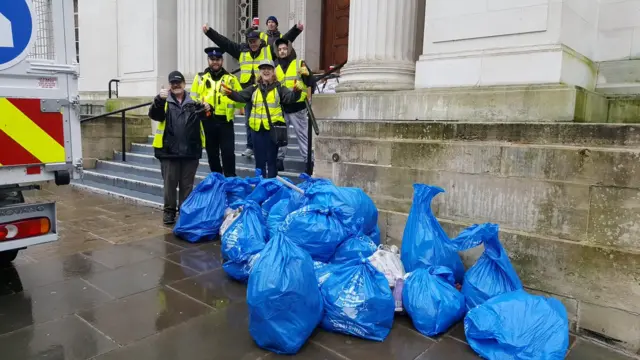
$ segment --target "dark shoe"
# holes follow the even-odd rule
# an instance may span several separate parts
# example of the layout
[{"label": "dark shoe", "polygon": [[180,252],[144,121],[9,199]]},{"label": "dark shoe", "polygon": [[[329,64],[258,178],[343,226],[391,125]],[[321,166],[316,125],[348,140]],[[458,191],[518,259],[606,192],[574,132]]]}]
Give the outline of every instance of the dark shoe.
[{"label": "dark shoe", "polygon": [[309,167],[308,164],[305,163],[305,173],[307,173],[307,175],[312,176],[313,174],[314,167],[314,163],[313,161]]},{"label": "dark shoe", "polygon": [[278,171],[283,171],[285,170],[284,165],[284,160],[278,159],[277,158],[276,166]]},{"label": "dark shoe", "polygon": [[255,154],[254,153],[253,149],[247,148],[242,154],[242,156],[247,157],[251,157]]},{"label": "dark shoe", "polygon": [[173,213],[165,212],[163,216],[163,221],[164,225],[171,225],[175,224],[176,220],[176,215]]}]

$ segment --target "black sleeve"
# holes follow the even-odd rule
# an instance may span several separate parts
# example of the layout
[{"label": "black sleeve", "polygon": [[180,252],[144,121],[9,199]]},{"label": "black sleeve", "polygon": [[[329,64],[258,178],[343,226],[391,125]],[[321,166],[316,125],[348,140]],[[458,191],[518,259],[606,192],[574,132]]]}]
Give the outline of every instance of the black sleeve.
[{"label": "black sleeve", "polygon": [[294,25],[287,33],[283,35],[283,39],[284,39],[293,43],[296,39],[301,33],[302,31],[297,28],[297,25]]},{"label": "black sleeve", "polygon": [[157,95],[154,99],[153,103],[149,109],[148,117],[152,119],[152,120],[161,122],[165,120],[166,116],[164,106],[165,108],[166,100],[161,98]]},{"label": "black sleeve", "polygon": [[248,87],[239,92],[237,91],[233,91],[227,96],[232,100],[237,102],[246,103],[251,102],[253,93],[257,87],[253,86],[248,86]]},{"label": "black sleeve", "polygon": [[306,67],[309,74],[310,75],[301,75],[302,80],[304,84],[308,87],[314,87],[315,85],[315,78],[310,68],[305,64],[305,68]]},{"label": "black sleeve", "polygon": [[292,104],[297,102],[300,98],[302,93],[299,91],[292,91],[287,88],[283,86],[280,86],[279,89],[280,99],[281,103],[286,104]]},{"label": "black sleeve", "polygon": [[238,61],[244,45],[234,42],[211,28],[206,32],[206,36],[224,51],[232,57]]}]

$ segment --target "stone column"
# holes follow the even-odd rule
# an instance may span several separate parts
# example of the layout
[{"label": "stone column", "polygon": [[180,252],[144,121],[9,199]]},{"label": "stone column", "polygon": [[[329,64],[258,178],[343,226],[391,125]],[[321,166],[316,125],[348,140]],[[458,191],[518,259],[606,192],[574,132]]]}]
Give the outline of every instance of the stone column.
[{"label": "stone column", "polygon": [[[229,37],[228,31],[228,6],[229,0],[181,0],[177,2],[177,18],[178,28],[177,32],[178,54],[178,68],[184,75],[190,84],[196,73],[200,72],[207,67],[206,55],[204,53],[204,48],[215,45],[202,33],[201,26],[206,23],[214,29],[224,35]],[[227,69],[230,71],[234,69]]]},{"label": "stone column", "polygon": [[342,70],[340,84],[336,91],[383,90],[405,90],[414,88],[415,79],[416,41],[418,9],[418,0],[351,0],[349,18],[348,62]]}]

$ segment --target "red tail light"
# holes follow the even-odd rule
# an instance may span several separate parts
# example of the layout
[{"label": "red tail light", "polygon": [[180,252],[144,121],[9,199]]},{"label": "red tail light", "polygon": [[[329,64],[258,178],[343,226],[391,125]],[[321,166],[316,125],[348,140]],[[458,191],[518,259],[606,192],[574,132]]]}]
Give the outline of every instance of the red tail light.
[{"label": "red tail light", "polygon": [[37,218],[27,219],[4,224],[0,224],[0,241],[8,241],[28,238],[48,234],[51,229],[51,225],[50,220],[46,217],[41,217]]}]

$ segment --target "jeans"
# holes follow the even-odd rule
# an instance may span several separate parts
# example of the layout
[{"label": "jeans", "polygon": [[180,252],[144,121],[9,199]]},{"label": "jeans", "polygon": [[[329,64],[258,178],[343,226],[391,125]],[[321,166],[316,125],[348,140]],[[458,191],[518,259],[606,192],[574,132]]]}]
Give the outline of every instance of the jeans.
[{"label": "jeans", "polygon": [[254,149],[254,146],[252,136],[252,131],[249,126],[249,120],[251,113],[252,108],[252,104],[251,102],[247,102],[245,106],[245,124],[247,141],[246,144],[247,149]]},{"label": "jeans", "polygon": [[278,148],[271,138],[270,131],[263,130],[258,132],[252,130],[252,138],[255,146],[254,150],[255,164],[256,168],[261,170],[264,178],[275,178],[278,174],[276,163],[277,158]]},{"label": "jeans", "polygon": [[[199,164],[199,159],[161,159],[161,173],[164,183],[164,213],[177,213],[177,204],[180,205],[185,201],[193,189],[195,177]],[[177,188],[179,188],[179,197],[177,197],[178,193]]]}]

